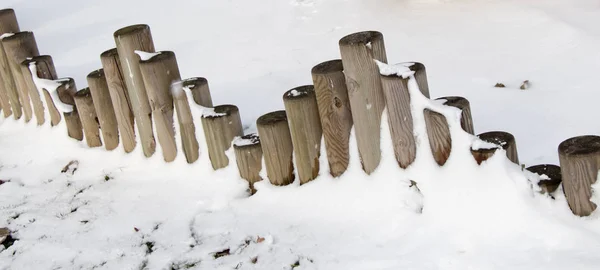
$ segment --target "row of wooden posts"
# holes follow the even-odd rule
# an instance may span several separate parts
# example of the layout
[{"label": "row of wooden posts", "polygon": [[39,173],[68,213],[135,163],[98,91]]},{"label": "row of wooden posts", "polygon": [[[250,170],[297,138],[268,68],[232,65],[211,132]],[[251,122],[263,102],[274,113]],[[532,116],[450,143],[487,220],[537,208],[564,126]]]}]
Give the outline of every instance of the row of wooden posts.
[{"label": "row of wooden posts", "polygon": [[[210,108],[201,118],[209,157],[214,170],[228,166],[229,161],[225,151],[233,145],[240,176],[247,180],[251,189],[256,181],[260,181],[263,158],[269,181],[275,185],[286,185],[294,182],[296,173],[302,185],[319,176],[321,138],[324,138],[330,174],[336,177],[344,173],[348,167],[350,131],[354,127],[362,168],[368,175],[378,167],[380,160],[380,128],[383,111],[387,107],[388,119],[396,159],[400,167],[407,168],[415,160],[416,150],[407,77],[381,75],[375,60],[387,63],[383,34],[369,31],[350,34],[339,41],[341,59],[322,62],[312,69],[313,84],[293,88],[283,94],[284,110],[267,113],[256,120],[258,134],[243,134],[239,109],[234,105],[213,105],[207,80],[203,78],[181,80],[175,54],[167,50],[156,54],[149,26],[136,24],[117,30],[114,34],[116,47],[100,54],[102,68],[87,75],[88,88],[78,90],[72,78],[59,79],[50,56],[40,55],[32,32],[20,31],[13,9],[0,9],[0,69],[0,107],[5,117],[13,116],[28,123],[34,116],[39,126],[49,121],[55,127],[64,117],[68,136],[77,140],[85,140],[89,147],[104,146],[108,151],[117,148],[120,143],[127,154],[140,144],[146,157],[154,155],[157,140],[166,162],[173,161],[177,154],[174,111],[177,115],[183,152],[188,163],[193,163],[198,159],[200,150],[192,111],[195,107]],[[561,167],[545,164],[528,167],[528,171],[549,176],[539,183],[543,193],[553,193],[561,183],[571,209],[577,215],[589,215],[597,206],[590,201],[591,186],[595,181],[600,164],[600,136],[583,136],[569,139],[559,146]],[[443,166],[450,155],[452,140],[446,117],[438,112],[426,109],[424,113],[431,152],[438,165]],[[499,146],[486,149],[471,149],[474,158],[479,165],[500,149],[504,149],[510,160],[519,165],[515,138],[507,132],[496,131],[479,134],[478,138]],[[444,104],[462,110],[461,126],[466,132],[474,134],[469,102],[463,97],[442,97]],[[410,67],[422,95],[430,97],[425,65],[414,62]],[[39,81],[54,82],[58,87],[52,90]],[[142,58],[143,52],[155,54]],[[49,119],[45,119],[44,110],[48,110]],[[185,92],[191,92],[191,102]]]}]

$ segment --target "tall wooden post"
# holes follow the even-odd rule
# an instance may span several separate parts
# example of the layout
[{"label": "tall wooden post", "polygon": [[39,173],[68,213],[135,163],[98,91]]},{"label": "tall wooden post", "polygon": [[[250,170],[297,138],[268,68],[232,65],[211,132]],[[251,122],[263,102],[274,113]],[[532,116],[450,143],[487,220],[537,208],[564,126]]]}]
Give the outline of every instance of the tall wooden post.
[{"label": "tall wooden post", "polygon": [[[56,80],[57,76],[55,68],[51,56],[47,55],[43,55],[41,56],[36,56],[28,59],[22,62],[21,67],[25,80],[27,84],[30,89],[34,89],[40,92],[40,89],[38,89],[33,80],[34,75],[41,79],[52,80]],[[50,94],[47,89],[41,89],[41,93],[46,103],[48,108],[41,108],[49,111],[51,126],[56,126],[60,122],[61,118],[60,113],[56,107],[52,98]],[[35,65],[36,74],[32,74],[30,69],[30,65]]]},{"label": "tall wooden post", "polygon": [[261,147],[263,152],[267,174],[270,182],[274,185],[287,185],[293,182],[295,177],[294,173],[293,156],[293,146],[287,118],[285,111],[275,111],[261,116],[257,120],[257,127],[261,142]]},{"label": "tall wooden post", "polygon": [[561,168],[558,166],[550,164],[539,164],[541,165],[536,165],[525,168],[529,171],[544,177],[538,182],[538,186],[541,188],[542,194],[548,193],[552,193],[557,190],[561,183],[562,179]]},{"label": "tall wooden post", "polygon": [[118,126],[118,131],[120,135],[123,147],[126,153],[133,151],[136,145],[134,123],[134,119],[129,96],[125,83],[123,75],[123,70],[119,58],[118,52],[116,48],[114,48],[101,53],[101,60],[105,75],[109,92]]},{"label": "tall wooden post", "polygon": [[38,56],[39,53],[33,32],[18,32],[11,36],[6,37],[2,39],[2,42],[15,83],[19,94],[19,98],[25,117],[25,122],[29,122],[31,120],[33,113],[32,105],[30,100],[33,99],[35,105],[39,101],[39,94],[35,95],[35,93],[30,99],[30,92],[25,82],[21,68],[21,63],[28,57]]},{"label": "tall wooden post", "polygon": [[173,88],[172,95],[175,108],[180,128],[180,135],[184,154],[188,163],[194,163],[199,157],[199,144],[197,140],[193,116],[192,115],[189,101],[186,94],[182,88],[185,81],[184,82],[174,83],[171,87]]},{"label": "tall wooden post", "polygon": [[173,52],[165,51],[146,60],[140,60],[140,68],[149,100],[158,139],[163,153],[164,161],[169,162],[174,160],[177,154],[177,148],[175,140],[175,136],[173,114],[173,99],[171,93],[171,86],[172,82],[180,80],[180,75],[175,55]]},{"label": "tall wooden post", "polygon": [[343,69],[342,59],[323,62],[312,68],[312,75],[322,128],[330,171],[331,176],[337,177],[345,172],[349,163],[349,141],[351,130],[353,124],[348,95]]},{"label": "tall wooden post", "polygon": [[77,91],[74,96],[74,100],[76,104],[83,129],[85,136],[86,141],[89,147],[97,147],[102,146],[102,142],[100,138],[99,124],[97,115],[95,110],[92,96],[88,87],[84,89]]},{"label": "tall wooden post", "polygon": [[513,135],[509,133],[501,131],[494,131],[490,132],[480,133],[478,136],[481,140],[498,145],[500,147],[505,150],[507,155],[508,159],[517,164],[521,164],[519,162],[516,143],[515,139]]},{"label": "tall wooden post", "polygon": [[283,99],[290,129],[295,158],[296,166],[300,180],[300,184],[306,183],[316,178],[319,173],[319,162],[322,131],[315,93],[313,85],[305,85],[290,90],[284,93]]},{"label": "tall wooden post", "polygon": [[430,98],[430,95],[425,66],[421,63],[417,62],[410,62],[405,64],[409,65],[408,66],[410,70],[414,72],[414,77],[419,87],[421,93],[425,96],[429,98]]},{"label": "tall wooden post", "polygon": [[77,91],[77,88],[75,82],[72,78],[67,78],[62,80],[59,80],[60,86],[57,88],[58,100],[54,100],[55,103],[61,102],[72,106],[72,110],[67,112],[63,112],[64,117],[67,130],[68,136],[74,139],[81,141],[83,140],[83,129],[82,125],[76,105],[74,100],[74,96]]},{"label": "tall wooden post", "polygon": [[352,116],[354,123],[357,142],[363,168],[368,175],[375,170],[379,164],[381,158],[380,139],[381,118],[385,105],[382,87],[379,73],[379,69],[375,61],[387,62],[383,36],[381,33],[373,31],[355,33],[344,37],[339,42],[340,49],[351,108]]},{"label": "tall wooden post", "polygon": [[[5,118],[13,114],[13,107],[17,107],[19,112],[19,119],[20,117],[20,104],[18,101],[18,94],[14,88],[14,83],[2,44],[0,41],[0,104]],[[14,10],[12,9],[2,9],[0,12],[0,36],[9,33],[15,33],[20,31]],[[17,115],[15,113],[15,119],[18,119]],[[13,105],[11,102],[11,98],[13,99],[12,103],[16,103]]]},{"label": "tall wooden post", "polygon": [[208,83],[207,79],[202,77],[193,77],[183,81],[183,87],[187,87],[191,91],[193,98],[194,102],[199,105],[206,107],[213,107],[213,104]]},{"label": "tall wooden post", "polygon": [[588,216],[597,208],[596,204],[590,201],[592,194],[591,186],[596,182],[600,165],[600,136],[587,135],[575,137],[566,140],[561,143],[558,148],[560,165],[562,172],[562,180],[564,193],[571,210],[575,215],[582,216]]},{"label": "tall wooden post", "polygon": [[151,114],[151,110],[143,79],[140,71],[139,64],[140,57],[133,51],[138,50],[148,52],[154,52],[154,46],[149,26],[145,25],[133,25],[117,30],[114,34],[117,49],[127,90],[129,94],[131,105],[135,118],[136,124],[138,128],[140,139],[145,156],[152,156],[155,151],[156,145],[153,133]]},{"label": "tall wooden post", "polygon": [[231,147],[232,142],[235,137],[244,135],[238,108],[233,105],[220,105],[213,108],[213,111],[203,114],[202,119],[201,119],[208,149],[209,156],[212,166],[215,170],[226,167],[229,163],[229,160],[225,154],[225,151]]},{"label": "tall wooden post", "polygon": [[256,192],[253,184],[262,180],[260,173],[262,169],[262,158],[263,154],[259,136],[255,133],[251,134],[245,135],[235,140],[233,145],[235,153],[238,169],[241,177],[249,182],[249,186],[252,194]]},{"label": "tall wooden post", "polygon": [[88,74],[87,79],[89,87],[98,119],[102,134],[102,137],[106,150],[113,150],[118,146],[119,142],[118,126],[106,79],[103,69],[99,69]]}]

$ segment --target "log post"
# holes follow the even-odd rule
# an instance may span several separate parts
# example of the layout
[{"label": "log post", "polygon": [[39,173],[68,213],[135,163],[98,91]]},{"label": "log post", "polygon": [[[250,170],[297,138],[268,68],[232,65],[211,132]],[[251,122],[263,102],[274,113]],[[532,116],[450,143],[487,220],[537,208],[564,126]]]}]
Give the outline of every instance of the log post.
[{"label": "log post", "polygon": [[293,147],[288,122],[287,116],[285,111],[275,111],[261,116],[257,120],[257,127],[261,142],[261,147],[263,152],[267,174],[270,182],[274,185],[287,185],[292,183],[295,177],[294,173],[293,156]]},{"label": "log post", "polygon": [[498,145],[500,147],[506,151],[507,158],[516,164],[520,164],[519,162],[516,143],[515,139],[513,135],[509,133],[501,131],[493,131],[491,132],[487,132],[479,134],[478,136],[481,140]]},{"label": "log post", "polygon": [[189,101],[186,94],[182,88],[185,85],[185,81],[181,83],[175,83],[172,85],[173,89],[172,94],[174,104],[180,128],[180,135],[184,154],[188,163],[194,163],[199,157],[199,144],[197,140],[193,116],[192,115]]},{"label": "log post", "polygon": [[99,123],[97,115],[95,110],[94,105],[93,99],[89,88],[85,88],[75,93],[74,98],[85,136],[86,142],[89,147],[98,147],[103,145],[100,138]]},{"label": "log post", "polygon": [[174,160],[177,154],[177,148],[175,138],[173,111],[173,99],[171,93],[171,84],[175,81],[180,81],[180,75],[175,54],[170,51],[164,51],[146,60],[141,60],[139,65],[149,100],[157,135],[163,153],[164,161],[169,162]]},{"label": "log post", "polygon": [[[442,167],[446,162],[451,152],[452,142],[447,120],[442,114],[426,109],[425,108],[424,113],[430,147],[435,160]],[[451,96],[453,97],[442,97],[435,100],[444,100],[443,105],[455,107],[462,111],[461,118],[461,126],[464,131],[473,135],[473,125],[470,110],[469,102],[464,98]]]},{"label": "log post", "polygon": [[95,109],[99,122],[105,147],[106,150],[113,150],[118,146],[119,142],[118,126],[106,79],[105,74],[103,69],[99,69],[88,74],[87,79],[89,87],[92,97]]},{"label": "log post", "polygon": [[133,51],[138,50],[148,52],[154,52],[154,46],[149,26],[147,25],[132,25],[118,30],[114,33],[114,37],[121,65],[126,87],[129,94],[131,104],[139,134],[144,154],[147,158],[151,156],[155,153],[156,144],[153,133],[151,114],[151,110],[143,79],[140,71],[139,64],[140,57]]},{"label": "log post", "polygon": [[[11,36],[6,37],[1,40],[4,48],[13,77],[15,84],[19,94],[19,98],[25,117],[25,122],[29,122],[33,116],[32,100],[34,105],[38,105],[38,101],[41,102],[39,94],[37,91],[30,96],[30,91],[25,82],[21,68],[21,63],[29,57],[38,56],[39,52],[37,46],[33,32],[18,32]],[[36,117],[39,112],[36,111]]]},{"label": "log post", "polygon": [[207,79],[202,77],[193,77],[183,81],[183,87],[187,87],[191,92],[195,103],[204,107],[213,107],[213,104],[208,83]]},{"label": "log post", "polygon": [[[14,83],[2,44],[0,41],[0,104],[5,118],[11,116],[13,109],[10,107],[17,107],[19,112],[19,119],[20,117],[20,104],[18,101],[18,94],[14,88]],[[15,33],[20,31],[14,10],[12,9],[2,9],[0,12],[0,36],[9,33]],[[14,119],[18,119],[17,114]],[[13,100],[11,103],[11,97]],[[10,104],[16,102],[16,104]]]},{"label": "log post", "polygon": [[[40,91],[35,84],[33,80],[34,73],[33,75],[30,69],[30,65],[35,65],[36,74],[37,78],[49,80],[56,80],[57,76],[55,68],[51,56],[47,55],[33,57],[22,62],[21,67],[25,80],[28,85],[29,89],[34,89],[38,92]],[[51,126],[56,126],[60,122],[61,118],[60,113],[56,107],[52,98],[50,94],[47,89],[41,89],[41,93],[45,101],[48,110],[50,118]]]},{"label": "log post", "polygon": [[315,91],[313,85],[307,85],[294,88],[284,93],[283,99],[290,129],[295,158],[296,166],[300,180],[300,184],[304,184],[316,178],[319,173],[319,162],[322,131],[317,104]]},{"label": "log post", "polygon": [[351,130],[353,124],[348,95],[343,69],[342,59],[323,62],[313,67],[311,72],[315,90],[327,155],[331,175],[335,177],[339,176],[345,172],[349,163],[349,142]]},{"label": "log post", "polygon": [[210,110],[208,110],[203,114],[201,119],[208,149],[209,156],[212,166],[215,170],[226,167],[230,162],[224,152],[231,147],[232,142],[235,137],[244,135],[238,108],[233,105],[219,105]]},{"label": "log post", "polygon": [[562,172],[562,182],[564,193],[571,211],[576,215],[581,216],[588,216],[597,208],[596,204],[590,201],[592,194],[591,186],[596,182],[600,165],[600,136],[587,135],[575,137],[566,140],[561,143],[558,148],[560,165]]},{"label": "log post", "polygon": [[118,129],[124,150],[127,154],[133,151],[136,145],[133,113],[131,107],[130,98],[125,83],[123,75],[123,70],[120,62],[118,53],[116,48],[114,48],[101,53],[101,60],[113,108],[118,125]]},{"label": "log post", "polygon": [[430,98],[430,95],[425,66],[421,63],[417,62],[408,62],[404,64],[410,69],[410,70],[414,72],[414,77],[419,87],[420,92],[425,96],[429,98]]},{"label": "log post", "polygon": [[235,140],[233,144],[238,169],[241,177],[249,182],[249,185],[252,195],[257,191],[254,187],[254,183],[263,180],[260,176],[260,172],[262,169],[262,158],[263,154],[259,137],[256,133],[245,135]]},{"label": "log post", "polygon": [[372,31],[351,34],[340,39],[339,44],[343,65],[351,108],[352,117],[354,122],[356,137],[363,170],[368,174],[374,171],[379,164],[381,158],[380,139],[381,119],[385,104],[378,66],[374,60],[377,60],[385,63],[387,61],[383,37],[382,33]]},{"label": "log post", "polygon": [[539,165],[531,166],[525,169],[531,172],[537,174],[542,177],[538,183],[538,185],[541,189],[541,194],[552,193],[557,190],[561,183],[562,179],[561,169],[559,166],[550,164],[543,164]]},{"label": "log post", "polygon": [[61,84],[56,90],[58,95],[58,100],[54,100],[55,103],[61,102],[72,106],[72,110],[68,112],[63,112],[64,119],[67,129],[68,136],[74,139],[81,141],[83,140],[83,130],[77,107],[74,100],[74,96],[77,91],[77,88],[75,82],[72,78],[68,78],[57,81]]}]

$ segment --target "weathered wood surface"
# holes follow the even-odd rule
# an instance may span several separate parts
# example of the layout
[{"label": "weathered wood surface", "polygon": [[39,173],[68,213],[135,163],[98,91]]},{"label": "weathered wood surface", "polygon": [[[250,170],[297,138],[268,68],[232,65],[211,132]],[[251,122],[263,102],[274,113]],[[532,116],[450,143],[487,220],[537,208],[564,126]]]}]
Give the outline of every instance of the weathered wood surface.
[{"label": "weathered wood surface", "polygon": [[67,78],[60,81],[60,86],[56,89],[59,97],[59,101],[54,102],[62,102],[69,105],[73,106],[73,110],[70,112],[63,112],[67,129],[68,136],[77,140],[82,141],[84,136],[82,124],[79,115],[75,102],[73,97],[77,91],[77,88],[75,82],[72,78]]},{"label": "weathered wood surface", "polygon": [[268,179],[274,185],[287,185],[293,182],[295,177],[294,173],[293,156],[293,147],[287,117],[285,111],[275,111],[261,116],[257,120],[257,127],[261,142],[261,146],[263,153]]},{"label": "weathered wood surface", "polygon": [[564,141],[558,147],[560,166],[562,173],[562,182],[563,188],[569,207],[574,214],[580,216],[588,216],[597,208],[596,204],[590,201],[592,194],[591,186],[596,182],[600,165],[600,136],[587,135],[570,138]]},{"label": "weathered wood surface", "polygon": [[557,190],[561,183],[562,179],[561,169],[559,166],[550,164],[542,164],[538,165],[533,165],[525,169],[531,172],[535,173],[541,176],[545,175],[545,179],[538,181],[538,186],[541,188],[542,194],[548,193],[552,193]]},{"label": "weathered wood surface", "polygon": [[193,101],[197,104],[206,107],[213,107],[213,104],[207,79],[202,77],[193,77],[183,81],[183,87],[187,87],[191,92],[193,97]]},{"label": "weathered wood surface", "polygon": [[149,100],[156,131],[156,135],[162,150],[165,162],[171,162],[176,158],[177,152],[177,148],[175,139],[174,122],[173,115],[174,111],[173,99],[171,93],[171,84],[175,81],[180,81],[180,74],[177,63],[175,54],[170,51],[165,51],[148,59],[140,61],[140,68]]},{"label": "weathered wood surface", "polygon": [[[5,118],[13,114],[13,107],[18,108],[20,119],[20,104],[18,101],[18,94],[14,88],[14,83],[2,44],[0,41],[0,104]],[[20,31],[16,15],[13,9],[2,9],[0,12],[0,36],[9,33],[15,33]],[[11,98],[13,104],[11,104]],[[18,119],[16,116],[15,114],[15,118]]]},{"label": "weathered wood surface", "polygon": [[241,178],[242,178],[248,181],[251,194],[255,193],[254,183],[262,180],[260,173],[262,169],[262,158],[263,154],[259,136],[256,133],[244,135],[233,143],[236,161]]},{"label": "weathered wood surface", "polygon": [[409,67],[410,70],[415,72],[414,77],[419,87],[420,92],[425,96],[429,98],[430,98],[430,94],[429,89],[425,66],[421,63],[417,62],[408,62],[411,64]]},{"label": "weathered wood surface", "polygon": [[[57,76],[55,68],[51,56],[47,55],[40,56],[36,56],[24,61],[21,66],[25,78],[28,83],[32,83],[31,87],[37,88],[33,82],[33,80],[29,80],[29,78],[33,79],[33,75],[29,69],[29,65],[35,65],[36,73],[38,74],[35,74],[38,78],[50,80],[56,80]],[[42,89],[40,94],[42,94],[45,101],[45,104],[49,107],[44,109],[48,110],[50,118],[51,126],[56,126],[60,122],[61,118],[60,113],[57,108],[50,94],[47,89]]]},{"label": "weathered wood surface", "polygon": [[501,131],[490,131],[492,132],[487,132],[479,134],[478,136],[481,140],[498,145],[500,147],[506,151],[506,155],[508,159],[517,164],[521,164],[519,162],[517,150],[516,141],[513,135],[509,133]]},{"label": "weathered wood surface", "polygon": [[102,140],[104,143],[106,150],[112,150],[118,147],[119,141],[118,125],[115,114],[106,79],[105,74],[103,69],[100,69],[87,74],[87,80],[92,97],[102,134]]},{"label": "weathered wood surface", "polygon": [[97,116],[94,106],[93,99],[89,88],[84,88],[84,89],[77,91],[73,97],[78,111],[79,116],[83,129],[87,145],[90,147],[97,147],[102,146],[102,142],[100,136],[99,124]]},{"label": "weathered wood surface", "polygon": [[300,180],[300,184],[304,184],[314,179],[319,175],[320,163],[319,161],[321,145],[322,131],[314,86],[312,85],[306,85],[294,88],[284,93],[283,99],[291,135],[295,158],[296,168]]},{"label": "weathered wood surface", "polygon": [[477,163],[479,165],[490,158],[494,155],[498,148],[494,147],[492,148],[483,148],[475,149],[471,148],[471,151],[472,155]]},{"label": "weathered wood surface", "polygon": [[213,108],[213,112],[204,114],[201,119],[207,144],[209,157],[211,161],[212,166],[215,170],[226,167],[229,163],[229,160],[225,153],[230,147],[234,138],[243,135],[243,130],[239,110],[235,105],[220,105]]},{"label": "weathered wood surface", "polygon": [[385,104],[378,66],[374,59],[385,63],[387,60],[383,37],[381,33],[373,31],[369,31],[351,34],[340,39],[339,44],[348,91],[358,148],[363,169],[368,174],[374,171],[379,164],[381,158],[380,139],[381,119]]},{"label": "weathered wood surface", "polygon": [[192,113],[191,114],[190,102],[187,97],[187,96],[182,88],[184,84],[183,82],[173,84],[174,91],[172,93],[173,101],[179,124],[181,141],[184,154],[188,163],[194,163],[199,157],[199,144],[196,135],[196,130]]},{"label": "weathered wood surface", "polygon": [[[45,119],[45,107],[42,101],[42,98],[46,99],[40,92],[34,82],[33,75],[30,70],[29,65],[33,63],[37,66],[37,62],[49,63],[53,67],[52,60],[50,56],[45,55],[43,56],[37,56],[29,58],[25,60],[20,64],[21,72],[25,86],[27,89],[30,96],[33,109],[37,121],[37,125],[43,125],[47,119]],[[49,113],[53,110],[49,109]]]},{"label": "weathered wood surface", "polygon": [[416,147],[413,129],[413,122],[410,103],[411,100],[408,88],[408,79],[404,79],[395,75],[389,76],[381,75],[381,79],[387,108],[388,120],[395,156],[399,166],[406,169],[416,158]]},{"label": "weathered wood surface", "polygon": [[345,172],[349,163],[349,141],[351,130],[353,124],[345,78],[343,71],[343,67],[342,60],[338,59],[324,62],[317,65],[311,70],[315,90],[322,130],[325,142],[326,151],[331,175],[337,177]]},{"label": "weathered wood surface", "polygon": [[141,144],[143,149],[144,155],[148,157],[154,154],[156,146],[152,125],[151,110],[143,79],[140,71],[139,64],[140,58],[134,51],[136,50],[148,52],[155,52],[149,25],[133,25],[118,30],[114,33],[114,37],[121,65],[127,91],[128,91],[131,104],[139,134]]}]

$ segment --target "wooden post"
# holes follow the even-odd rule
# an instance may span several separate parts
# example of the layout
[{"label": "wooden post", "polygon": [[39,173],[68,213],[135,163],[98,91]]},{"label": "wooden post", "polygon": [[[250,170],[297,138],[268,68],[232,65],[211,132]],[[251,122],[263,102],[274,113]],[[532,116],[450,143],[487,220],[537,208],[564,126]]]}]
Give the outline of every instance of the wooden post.
[{"label": "wooden post", "polygon": [[151,110],[143,79],[140,71],[139,64],[140,57],[133,51],[138,50],[148,52],[154,52],[154,46],[151,35],[150,28],[146,25],[133,25],[118,30],[114,33],[114,37],[121,65],[126,87],[129,94],[131,104],[139,134],[144,154],[147,157],[152,156],[155,151],[156,145],[153,133],[151,114]]},{"label": "wooden post", "polygon": [[513,135],[509,133],[501,131],[494,131],[490,132],[480,133],[478,136],[481,140],[498,145],[500,147],[505,150],[507,155],[508,159],[517,164],[521,164],[519,162],[516,143],[515,139]]},{"label": "wooden post", "polygon": [[214,107],[213,111],[203,114],[201,121],[203,126],[210,160],[213,168],[215,170],[226,167],[230,162],[225,154],[225,151],[229,149],[234,138],[243,135],[243,130],[240,116],[238,108],[233,105],[221,105]]},{"label": "wooden post", "polygon": [[134,119],[129,96],[125,83],[123,75],[123,70],[119,58],[118,52],[116,48],[114,48],[101,53],[101,60],[111,100],[118,126],[118,131],[120,135],[123,147],[126,153],[133,151],[136,145],[134,123]]},{"label": "wooden post", "polygon": [[429,98],[430,98],[430,94],[429,89],[426,72],[425,66],[421,63],[417,62],[410,62],[406,63],[411,71],[415,72],[414,77],[419,87],[421,93],[425,96]]},{"label": "wooden post", "polygon": [[[5,117],[9,117],[14,109],[10,107],[17,107],[19,112],[19,118],[15,113],[15,119],[20,118],[20,104],[18,101],[18,94],[14,88],[14,83],[3,47],[0,41],[0,105]],[[0,12],[0,36],[9,33],[15,33],[20,31],[14,10],[12,9],[2,9]],[[11,105],[11,98],[13,98],[12,103],[16,103]]]},{"label": "wooden post", "polygon": [[180,135],[184,154],[188,163],[194,163],[199,157],[199,144],[196,137],[196,131],[190,105],[185,92],[181,89],[185,83],[185,81],[182,83],[175,83],[171,86],[176,90],[172,92],[173,101],[174,103],[180,128]]},{"label": "wooden post", "polygon": [[[424,113],[430,147],[435,160],[440,166],[444,165],[450,155],[452,143],[450,132],[446,118],[442,114],[426,109],[425,109]],[[464,98],[451,96],[453,97],[442,97],[435,100],[444,100],[444,105],[458,108],[462,111],[461,118],[461,126],[463,130],[473,135],[473,125],[470,110],[469,102]]]},{"label": "wooden post", "polygon": [[189,88],[192,94],[194,102],[199,105],[206,107],[213,107],[213,104],[207,79],[202,77],[193,77],[183,81],[183,87]]},{"label": "wooden post", "polygon": [[490,148],[481,148],[475,149],[471,148],[471,152],[478,165],[481,165],[482,162],[487,160],[493,156],[498,148],[497,147],[494,147]]},{"label": "wooden post", "polygon": [[100,138],[99,124],[97,115],[95,110],[94,105],[93,99],[89,88],[85,88],[75,93],[74,98],[85,136],[86,141],[89,147],[98,147],[103,145]]},{"label": "wooden post", "polygon": [[560,185],[562,181],[562,176],[560,167],[556,165],[546,164],[537,165],[528,167],[527,170],[533,173],[535,173],[541,176],[545,176],[538,182],[538,186],[542,189],[542,194],[548,193],[552,193],[557,190]]},{"label": "wooden post", "polygon": [[259,137],[256,133],[245,135],[235,140],[233,145],[239,172],[241,177],[249,182],[249,186],[252,194],[256,192],[254,187],[254,183],[263,180],[260,176],[260,172],[262,169],[262,158],[263,154]]},{"label": "wooden post", "polygon": [[68,136],[77,140],[82,141],[83,139],[83,130],[82,125],[76,105],[73,97],[77,91],[77,88],[75,82],[72,78],[67,78],[59,81],[60,85],[57,89],[58,96],[59,100],[53,102],[61,102],[73,106],[73,110],[69,112],[63,112],[67,129]]},{"label": "wooden post", "polygon": [[[37,78],[51,80],[56,80],[57,76],[55,68],[51,56],[47,55],[40,56],[36,56],[26,60],[21,64],[21,68],[26,82],[31,89],[35,89],[38,93],[39,90],[33,81],[33,74],[31,74],[30,65],[35,65],[36,73]],[[51,126],[56,126],[60,122],[61,118],[60,113],[56,107],[52,98],[50,94],[47,89],[41,89],[42,91],[43,97],[48,107],[49,114],[50,118]]]},{"label": "wooden post", "polygon": [[306,183],[316,178],[319,173],[319,162],[322,131],[317,104],[316,97],[313,85],[305,85],[290,90],[284,93],[283,99],[290,129],[295,158],[296,166],[300,180],[300,184]]},{"label": "wooden post", "polygon": [[317,65],[311,71],[313,80],[325,144],[330,171],[330,173],[333,177],[337,177],[345,172],[349,163],[349,141],[351,129],[353,124],[348,95],[343,69],[342,60],[338,59],[324,62]]},{"label": "wooden post", "polygon": [[263,153],[267,172],[267,176],[273,185],[287,185],[293,182],[295,178],[293,160],[293,146],[290,133],[287,116],[285,111],[275,111],[261,116],[257,120],[257,127],[261,142],[261,146]]},{"label": "wooden post", "polygon": [[351,108],[352,116],[354,123],[357,142],[362,165],[364,171],[369,174],[375,170],[379,164],[381,158],[380,139],[381,118],[385,105],[382,87],[380,78],[379,69],[375,61],[387,62],[383,36],[381,33],[372,31],[351,34],[342,38],[339,42],[340,49]]},{"label": "wooden post", "polygon": [[171,86],[172,82],[180,80],[180,75],[175,55],[172,51],[164,51],[146,60],[141,60],[139,65],[149,100],[157,135],[163,153],[164,161],[169,162],[174,160],[177,154],[177,148],[175,140],[174,122],[173,117],[173,99],[171,93]]},{"label": "wooden post", "polygon": [[36,96],[35,92],[30,98],[30,92],[25,82],[21,68],[21,63],[28,57],[38,56],[39,53],[33,32],[18,32],[11,36],[5,37],[2,42],[14,80],[17,89],[19,94],[19,98],[25,117],[25,122],[29,122],[31,120],[33,113],[32,105],[30,100],[33,100],[34,104],[37,104],[39,97],[39,92]]},{"label": "wooden post", "polygon": [[90,73],[87,77],[90,92],[91,92],[95,110],[98,118],[102,134],[102,139],[104,143],[106,150],[113,150],[118,146],[119,142],[118,126],[106,79],[103,68]]},{"label": "wooden post", "polygon": [[575,215],[582,216],[588,216],[596,209],[597,205],[590,201],[592,193],[591,186],[596,182],[600,165],[600,136],[587,135],[575,137],[566,140],[561,143],[558,148],[560,165],[562,172],[562,183],[565,196],[571,210]]}]

